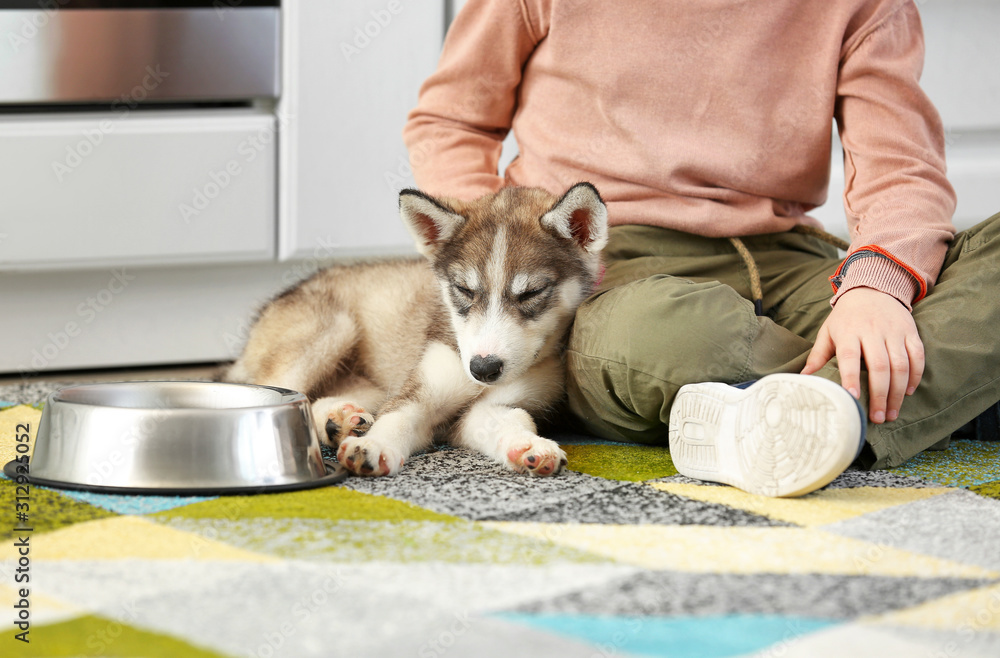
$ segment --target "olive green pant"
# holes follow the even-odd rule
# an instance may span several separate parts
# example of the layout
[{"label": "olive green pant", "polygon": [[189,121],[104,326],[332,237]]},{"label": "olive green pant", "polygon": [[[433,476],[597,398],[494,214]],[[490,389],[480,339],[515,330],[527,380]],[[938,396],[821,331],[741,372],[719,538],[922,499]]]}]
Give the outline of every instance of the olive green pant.
[{"label": "olive green pant", "polygon": [[[666,446],[670,406],[681,385],[698,382],[740,383],[773,373],[802,371],[819,329],[829,313],[832,290],[828,279],[842,262],[834,248],[813,237],[797,233],[770,234],[743,238],[761,273],[765,317],[756,316],[750,294],[748,269],[729,241],[647,226],[613,227],[604,253],[607,269],[600,289],[579,308],[567,351],[569,408],[585,430],[611,440]],[[1000,214],[956,236],[950,247],[939,280],[928,296],[914,305],[913,316],[925,347],[926,369],[915,394],[905,399],[898,419],[878,426],[869,422],[860,464],[868,469],[894,466],[938,443],[1000,399]],[[841,383],[835,358],[816,375]],[[867,407],[867,373],[862,371],[862,406]]]}]

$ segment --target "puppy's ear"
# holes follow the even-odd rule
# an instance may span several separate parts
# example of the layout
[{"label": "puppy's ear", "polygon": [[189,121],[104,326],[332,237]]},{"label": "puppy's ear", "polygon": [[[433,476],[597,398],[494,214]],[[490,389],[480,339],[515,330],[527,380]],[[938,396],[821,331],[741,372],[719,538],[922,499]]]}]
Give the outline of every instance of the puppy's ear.
[{"label": "puppy's ear", "polygon": [[426,257],[431,257],[441,243],[449,238],[459,226],[466,221],[464,217],[447,208],[432,197],[417,190],[405,189],[400,192],[399,205],[401,218],[414,238],[418,251]]},{"label": "puppy's ear", "polygon": [[577,243],[581,248],[591,253],[598,253],[607,244],[607,209],[596,188],[588,183],[578,183],[569,189],[563,196],[540,220],[543,227]]}]

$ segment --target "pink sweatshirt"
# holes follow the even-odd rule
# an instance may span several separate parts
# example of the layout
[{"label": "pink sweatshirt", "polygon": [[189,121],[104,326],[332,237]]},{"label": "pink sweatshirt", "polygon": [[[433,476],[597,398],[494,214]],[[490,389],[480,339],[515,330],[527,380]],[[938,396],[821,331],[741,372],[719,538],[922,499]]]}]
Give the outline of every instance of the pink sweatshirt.
[{"label": "pink sweatshirt", "polygon": [[[537,186],[558,194],[579,180],[594,183],[607,203],[611,225],[646,224],[718,237],[777,232],[815,221],[805,213],[827,201],[832,123],[836,119],[845,151],[845,204],[852,243],[849,256],[831,282],[841,292],[860,285],[888,292],[907,305],[923,296],[938,275],[953,229],[954,193],[945,176],[943,128],[938,114],[918,85],[924,56],[919,13],[911,0],[629,0],[469,0],[449,32],[437,71],[425,83],[404,132],[418,186],[431,193],[470,199],[509,184]],[[496,174],[502,140],[512,128],[521,153],[501,178]]]}]

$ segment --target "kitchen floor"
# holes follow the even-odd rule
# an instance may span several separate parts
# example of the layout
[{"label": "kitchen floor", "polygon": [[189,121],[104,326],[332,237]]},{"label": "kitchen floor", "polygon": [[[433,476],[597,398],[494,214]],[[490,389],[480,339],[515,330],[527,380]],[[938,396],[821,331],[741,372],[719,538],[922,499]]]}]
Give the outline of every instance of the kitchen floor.
[{"label": "kitchen floor", "polygon": [[0,374],[0,386],[45,381],[100,382],[119,381],[208,379],[212,377],[223,364],[214,363],[186,364],[152,367],[126,368],[40,372],[30,377],[23,377],[16,373]]}]

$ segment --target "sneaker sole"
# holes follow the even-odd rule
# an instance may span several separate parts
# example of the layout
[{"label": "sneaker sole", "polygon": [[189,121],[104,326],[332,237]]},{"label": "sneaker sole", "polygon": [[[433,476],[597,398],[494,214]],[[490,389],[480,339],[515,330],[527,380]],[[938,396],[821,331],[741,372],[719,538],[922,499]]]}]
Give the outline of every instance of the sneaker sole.
[{"label": "sneaker sole", "polygon": [[860,408],[852,396],[836,383],[814,376],[778,374],[765,377],[745,389],[719,384],[695,384],[682,386],[671,408],[669,424],[669,448],[674,464],[680,473],[689,477],[728,484],[750,493],[776,497],[800,496],[825,486],[846,469],[856,457],[863,442],[863,426]]}]

